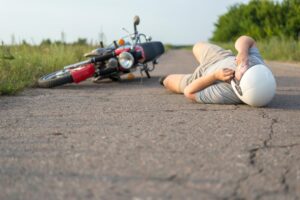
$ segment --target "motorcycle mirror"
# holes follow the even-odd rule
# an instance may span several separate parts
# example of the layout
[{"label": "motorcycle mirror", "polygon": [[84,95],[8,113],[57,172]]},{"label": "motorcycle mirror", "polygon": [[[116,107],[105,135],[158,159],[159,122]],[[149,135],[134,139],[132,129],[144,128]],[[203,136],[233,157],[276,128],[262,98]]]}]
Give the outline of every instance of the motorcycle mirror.
[{"label": "motorcycle mirror", "polygon": [[139,25],[140,21],[140,20],[139,16],[135,16],[134,19],[134,24],[135,26]]}]

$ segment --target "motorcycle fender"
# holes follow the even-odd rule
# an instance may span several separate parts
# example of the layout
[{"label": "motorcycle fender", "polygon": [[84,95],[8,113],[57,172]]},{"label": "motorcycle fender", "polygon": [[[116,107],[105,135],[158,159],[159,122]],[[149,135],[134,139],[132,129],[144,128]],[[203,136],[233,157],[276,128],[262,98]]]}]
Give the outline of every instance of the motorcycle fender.
[{"label": "motorcycle fender", "polygon": [[86,65],[85,65],[81,67],[71,70],[71,74],[74,82],[77,83],[78,83],[87,79],[88,78],[92,77],[94,75],[95,71],[95,69],[94,64],[88,64]]}]

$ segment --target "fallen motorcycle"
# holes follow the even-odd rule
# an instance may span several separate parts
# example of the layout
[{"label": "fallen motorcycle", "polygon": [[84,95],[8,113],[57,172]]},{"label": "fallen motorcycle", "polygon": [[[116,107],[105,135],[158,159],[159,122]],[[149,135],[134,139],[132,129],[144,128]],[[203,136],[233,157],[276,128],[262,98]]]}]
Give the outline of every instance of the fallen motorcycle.
[{"label": "fallen motorcycle", "polygon": [[[114,41],[110,46],[106,47],[101,42],[101,48],[96,49],[84,56],[90,58],[85,61],[66,66],[63,69],[41,77],[38,81],[38,86],[44,88],[50,88],[70,83],[79,83],[89,78],[94,77],[98,80],[106,79],[108,78],[114,81],[120,80],[121,75],[127,74],[135,71],[139,69],[141,74],[145,73],[149,79],[151,77],[149,72],[154,71],[157,60],[164,52],[164,47],[162,43],[157,41],[151,41],[152,38],[138,32],[137,27],[140,22],[140,18],[137,16],[134,17],[134,33],[128,35],[118,41]],[[130,41],[125,41],[128,37]]]}]

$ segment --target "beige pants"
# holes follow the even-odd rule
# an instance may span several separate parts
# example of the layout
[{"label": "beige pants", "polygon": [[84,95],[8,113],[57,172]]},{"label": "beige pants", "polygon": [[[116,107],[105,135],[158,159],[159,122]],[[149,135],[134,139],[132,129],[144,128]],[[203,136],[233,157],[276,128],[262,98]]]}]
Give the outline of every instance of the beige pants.
[{"label": "beige pants", "polygon": [[185,87],[195,80],[202,76],[206,69],[217,62],[226,58],[230,56],[234,56],[231,50],[226,50],[216,45],[202,42],[203,43],[198,43],[197,46],[196,52],[193,54],[197,54],[198,60],[200,64],[196,69],[193,74],[188,74],[184,76],[183,77],[179,83],[179,89],[182,93],[184,91]]}]

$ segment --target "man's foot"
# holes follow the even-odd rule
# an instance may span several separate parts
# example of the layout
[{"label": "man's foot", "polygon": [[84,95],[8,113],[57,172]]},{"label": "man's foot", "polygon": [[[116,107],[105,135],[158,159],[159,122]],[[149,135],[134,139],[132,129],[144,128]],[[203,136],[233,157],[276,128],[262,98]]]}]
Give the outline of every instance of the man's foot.
[{"label": "man's foot", "polygon": [[159,78],[159,82],[163,87],[164,85],[164,83],[163,83],[167,76],[163,76]]}]

